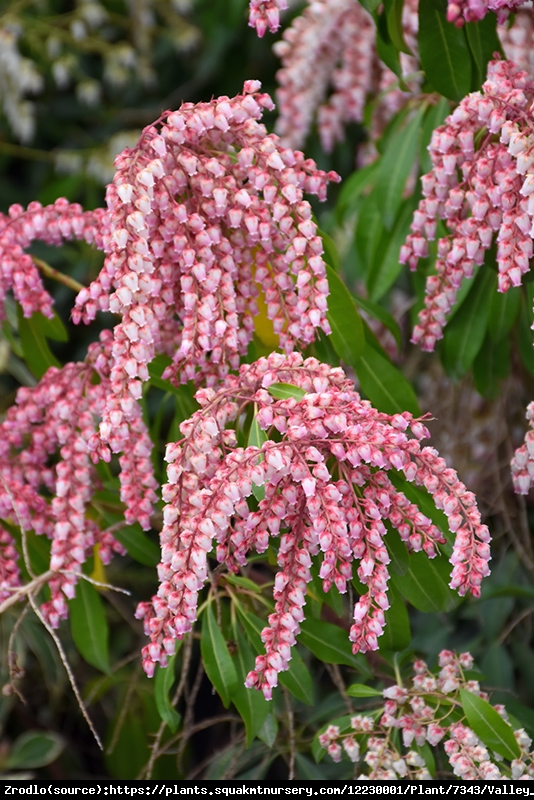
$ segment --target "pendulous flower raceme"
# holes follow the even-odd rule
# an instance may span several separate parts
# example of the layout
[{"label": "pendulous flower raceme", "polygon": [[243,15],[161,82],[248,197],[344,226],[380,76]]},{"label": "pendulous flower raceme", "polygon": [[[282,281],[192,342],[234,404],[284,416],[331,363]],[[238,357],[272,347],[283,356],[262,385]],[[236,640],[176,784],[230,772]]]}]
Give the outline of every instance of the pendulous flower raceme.
[{"label": "pendulous flower raceme", "polygon": [[509,17],[510,13],[514,13],[517,9],[526,4],[526,0],[448,0],[447,20],[458,27],[462,27],[467,22],[475,22],[481,20],[490,12],[495,12],[499,24],[504,24]]},{"label": "pendulous flower raceme", "polygon": [[[468,725],[462,705],[461,689],[486,701],[488,697],[480,688],[478,681],[470,678],[465,674],[473,668],[473,657],[468,653],[456,653],[445,650],[439,654],[439,670],[433,673],[422,659],[414,663],[414,677],[409,688],[398,683],[383,690],[384,705],[371,713],[353,715],[347,726],[329,725],[319,737],[319,742],[335,762],[341,761],[344,752],[354,763],[362,762],[359,777],[374,780],[431,780],[433,776],[427,767],[434,762],[422,749],[425,744],[435,748],[442,746],[454,775],[460,780],[534,780],[534,754],[531,750],[533,742],[523,729],[513,730],[518,758],[506,760],[483,743]],[[509,723],[505,707],[496,704],[495,709],[505,723]],[[403,744],[391,734],[399,730]]]},{"label": "pendulous flower raceme", "polygon": [[522,278],[530,269],[530,260],[533,254],[534,180],[531,170],[534,160],[534,81],[511,62],[499,60],[489,63],[487,79],[480,91],[469,94],[433,135],[429,149],[433,167],[422,179],[423,198],[414,214],[410,235],[401,249],[400,261],[415,270],[420,259],[428,256],[428,242],[435,239],[438,218],[444,221],[448,234],[437,241],[436,273],[427,278],[425,304],[413,333],[412,341],[420,344],[423,350],[431,351],[442,336],[447,314],[456,302],[457,292],[464,278],[472,277],[475,267],[482,265],[486,251],[497,241],[498,288],[501,293],[521,284]]},{"label": "pendulous flower raceme", "polygon": [[[334,585],[343,593],[353,576],[353,561],[358,561],[357,574],[365,589],[354,608],[354,622],[349,633],[354,652],[376,650],[385,622],[389,574],[386,524],[395,527],[409,551],[424,551],[431,559],[445,540],[440,530],[391,482],[389,471],[428,490],[436,506],[444,511],[455,538],[450,586],[463,595],[468,592],[479,597],[482,578],[489,573],[489,532],[481,522],[475,499],[435,450],[419,443],[429,435],[422,421],[406,413],[391,416],[377,411],[359,396],[342,370],[296,354],[272,354],[229,375],[221,389],[200,389],[195,396],[202,408],[180,426],[184,438],[167,446],[168,482],[163,488],[164,522],[161,538],[160,588],[151,603],[141,603],[137,612],[151,641],[142,651],[146,674],[152,675],[157,661],[164,666],[178,639],[191,630],[197,615],[198,595],[209,575],[209,553],[233,572],[246,565],[249,551],[266,552],[270,538],[278,539],[278,570],[274,582],[274,609],[261,636],[266,648],[247,677],[247,686],[259,688],[270,699],[280,671],[287,669],[303,613],[313,557],[321,557],[320,576],[325,592]],[[239,447],[236,440],[248,412],[253,415],[247,447]]]}]

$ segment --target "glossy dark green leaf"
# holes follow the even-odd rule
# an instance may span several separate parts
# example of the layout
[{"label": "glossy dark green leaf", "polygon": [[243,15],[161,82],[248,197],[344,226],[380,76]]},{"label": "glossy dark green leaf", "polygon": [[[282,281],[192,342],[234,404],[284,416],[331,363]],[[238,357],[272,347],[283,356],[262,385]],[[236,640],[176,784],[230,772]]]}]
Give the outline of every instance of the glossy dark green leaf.
[{"label": "glossy dark green leaf", "polygon": [[355,171],[342,183],[336,206],[336,213],[340,222],[342,222],[346,215],[354,211],[360,200],[363,192],[372,184],[379,165],[379,161],[375,161]]},{"label": "glossy dark green leaf", "polygon": [[511,727],[487,701],[464,689],[460,689],[460,695],[463,709],[469,726],[473,731],[486,746],[506,758],[512,760],[520,757],[520,749]]},{"label": "glossy dark green leaf", "polygon": [[354,237],[355,246],[362,274],[367,275],[369,269],[374,262],[380,247],[383,243],[384,231],[384,227],[381,210],[370,196],[364,198],[359,207]]},{"label": "glossy dark green leaf", "polygon": [[500,342],[503,338],[507,337],[515,323],[519,313],[521,302],[521,297],[522,291],[521,287],[512,287],[507,292],[503,293],[496,291],[491,295],[489,315],[490,324],[488,326],[488,334],[493,342]]},{"label": "glossy dark green leaf", "polygon": [[235,654],[232,658],[237,676],[237,684],[232,696],[232,700],[245,724],[247,745],[248,747],[262,728],[271,709],[271,704],[266,700],[261,692],[254,689],[247,689],[244,684],[247,675],[254,666],[254,656],[240,626],[236,626],[236,649]]},{"label": "glossy dark green leaf", "polygon": [[19,736],[14,742],[7,758],[3,763],[4,770],[24,770],[33,769],[45,766],[53,762],[60,754],[65,746],[62,738],[55,733],[38,731],[27,731]]},{"label": "glossy dark green leaf", "polygon": [[388,592],[389,597],[390,607],[385,613],[385,625],[383,634],[379,640],[379,647],[390,652],[400,652],[406,649],[410,646],[411,638],[411,634],[409,618],[405,603],[399,592],[392,585]]},{"label": "glossy dark green leaf", "polygon": [[[473,375],[477,391],[486,398],[493,399],[498,396],[500,388],[500,382],[508,376],[510,368],[510,341],[506,338],[496,342],[487,335],[475,359],[473,366]],[[491,323],[488,329],[488,334],[491,329]]]},{"label": "glossy dark green leaf", "polygon": [[362,389],[366,396],[377,409],[386,413],[393,414],[409,411],[418,417],[420,413],[414,390],[401,372],[383,355],[373,347],[367,344],[362,357],[353,365]]},{"label": "glossy dark green leaf", "polygon": [[361,698],[364,697],[382,697],[382,692],[371,687],[361,684],[352,684],[347,688],[346,693],[348,696]]},{"label": "glossy dark green leaf", "polygon": [[452,568],[446,557],[440,556],[430,560],[423,551],[410,555],[410,567],[404,576],[393,574],[391,578],[393,584],[408,602],[421,611],[428,612],[449,611],[461,602],[458,594],[449,588],[450,576]]},{"label": "glossy dark green leaf", "polygon": [[483,266],[479,271],[466,298],[453,318],[445,328],[445,334],[440,349],[441,360],[448,375],[456,379],[463,377],[472,365],[483,343],[488,326],[490,302],[492,294],[496,291],[496,275],[494,271]]},{"label": "glossy dark green leaf", "polygon": [[486,78],[488,62],[493,59],[495,52],[500,53],[504,56],[501,43],[497,33],[497,18],[495,14],[487,14],[483,19],[477,22],[466,23],[464,27],[469,48],[473,64],[472,91],[478,90]]},{"label": "glossy dark green leaf", "polygon": [[[256,406],[250,428],[247,442],[247,446],[254,446],[261,449],[262,446],[268,439],[267,435],[263,429],[259,426],[256,415]],[[252,491],[258,502],[264,498],[265,494],[265,489],[263,485],[256,485],[253,481],[252,486]],[[264,455],[259,455],[256,463],[263,461],[264,459]]]},{"label": "glossy dark green leaf", "polygon": [[352,652],[352,645],[349,640],[347,631],[340,628],[333,624],[317,620],[307,619],[301,625],[301,632],[298,637],[299,641],[306,647],[320,660],[326,663],[343,664],[359,669],[361,658]]},{"label": "glossy dark green leaf", "polygon": [[378,250],[373,263],[367,274],[367,287],[369,299],[376,302],[380,300],[392,287],[401,273],[404,267],[399,261],[400,248],[408,235],[413,216],[413,198],[410,198],[401,205],[398,215],[391,232],[385,239],[385,245]]},{"label": "glossy dark green leaf", "polygon": [[262,741],[270,748],[272,748],[276,740],[278,729],[278,722],[276,717],[273,713],[269,713],[266,718],[261,729],[258,732],[257,736]]},{"label": "glossy dark green leaf", "polygon": [[402,347],[402,335],[398,324],[390,313],[376,302],[354,295],[354,300],[357,306],[368,314],[381,322],[392,334],[399,349]]},{"label": "glossy dark green leaf", "polygon": [[447,0],[419,0],[419,23],[418,46],[421,64],[428,80],[437,92],[457,102],[471,91],[472,73],[472,62],[464,31],[446,20]]},{"label": "glossy dark green leaf", "polygon": [[201,646],[201,653],[206,674],[220,696],[224,705],[228,708],[237,684],[237,674],[223,635],[215,619],[211,604],[208,605],[202,617]]},{"label": "glossy dark green leaf", "polygon": [[60,363],[50,349],[46,338],[58,338],[50,334],[49,320],[38,312],[29,318],[24,317],[19,307],[18,324],[18,332],[24,359],[28,367],[39,380],[51,366],[61,367]]},{"label": "glossy dark green leaf", "polygon": [[105,673],[109,673],[109,652],[108,648],[109,630],[106,616],[100,594],[93,585],[83,579],[78,582],[75,597],[69,601],[69,615],[72,638],[79,652],[88,663]]},{"label": "glossy dark green leaf", "polygon": [[389,36],[393,44],[400,51],[411,55],[411,52],[405,41],[402,20],[402,15],[404,4],[404,0],[384,0],[384,5],[387,21],[387,25]]},{"label": "glossy dark green leaf", "polygon": [[388,231],[392,230],[401,203],[407,180],[414,167],[419,150],[419,144],[421,133],[421,125],[425,110],[425,106],[420,106],[413,114],[404,118],[396,133],[395,137],[391,138],[385,151],[381,157],[373,188],[369,201],[373,200],[381,212],[382,222]]},{"label": "glossy dark green leaf", "polygon": [[371,13],[377,9],[380,4],[381,0],[361,0],[361,5],[370,13]]},{"label": "glossy dark green leaf", "polygon": [[159,715],[173,733],[177,732],[181,719],[181,717],[172,704],[169,695],[175,680],[175,665],[178,652],[181,646],[182,642],[178,640],[175,654],[169,658],[167,666],[164,668],[158,665],[154,680],[154,696],[157,710]]},{"label": "glossy dark green leaf", "polygon": [[268,388],[268,392],[276,399],[281,400],[293,398],[300,401],[307,393],[299,387],[286,383],[277,382],[272,384]]},{"label": "glossy dark green leaf", "polygon": [[159,563],[160,559],[160,549],[156,543],[150,539],[148,535],[142,530],[140,524],[136,524],[115,530],[113,535],[126,549],[128,553],[135,561],[146,566],[153,567]]},{"label": "glossy dark green leaf", "polygon": [[407,550],[406,545],[402,540],[397,530],[389,526],[387,534],[385,538],[385,543],[391,560],[389,569],[393,572],[399,575],[405,575],[409,568],[409,554]]},{"label": "glossy dark green leaf", "polygon": [[340,259],[337,247],[331,236],[319,228],[318,233],[323,241],[324,249],[323,257],[326,263],[338,274],[340,267]]},{"label": "glossy dark green leaf", "polygon": [[330,337],[332,343],[337,354],[346,364],[353,365],[361,357],[365,344],[365,339],[362,321],[353,298],[351,294],[339,276],[327,264],[327,274],[329,287],[328,308],[327,316],[332,331]]},{"label": "glossy dark green leaf", "polygon": [[376,26],[376,43],[377,53],[381,61],[396,75],[402,79],[402,67],[400,61],[400,57],[399,49],[391,38],[388,28],[387,14],[383,11],[374,15]]}]

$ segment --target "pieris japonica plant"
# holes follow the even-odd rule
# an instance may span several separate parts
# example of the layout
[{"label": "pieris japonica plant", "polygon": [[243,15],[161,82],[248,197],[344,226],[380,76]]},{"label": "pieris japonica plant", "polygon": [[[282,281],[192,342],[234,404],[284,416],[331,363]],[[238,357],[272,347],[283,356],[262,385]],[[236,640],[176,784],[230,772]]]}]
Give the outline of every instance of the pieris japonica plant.
[{"label": "pieris japonica plant", "polygon": [[[61,197],[8,204],[0,217],[0,313],[3,321],[1,358],[12,376],[0,423],[0,607],[5,623],[4,708],[14,713],[29,691],[23,670],[33,668],[29,651],[55,665],[44,635],[52,637],[82,713],[105,754],[102,768],[113,777],[460,779],[533,778],[529,728],[519,702],[507,710],[483,690],[470,653],[455,654],[449,647],[501,646],[531,613],[521,606],[490,635],[478,620],[486,584],[509,600],[484,515],[492,516],[434,444],[432,411],[404,374],[408,338],[428,352],[438,345],[447,372],[459,378],[479,359],[474,381],[482,393],[506,375],[499,362],[524,301],[513,293],[528,285],[532,251],[531,165],[534,89],[525,43],[521,65],[505,59],[496,28],[517,5],[449,5],[443,0],[380,4],[343,0],[309,2],[286,23],[287,1],[251,2],[247,39],[283,31],[273,50],[281,61],[275,103],[249,75],[240,94],[194,97],[161,114],[115,161],[113,179],[96,209]],[[360,125],[364,147],[350,156],[352,175],[339,175],[330,156],[352,122]],[[512,461],[515,488],[525,494],[534,480],[534,451],[529,434]],[[394,317],[394,285],[421,313],[406,337]],[[0,755],[0,771],[23,767],[16,720]],[[47,754],[31,763],[37,768],[58,755],[62,741],[54,734],[28,733]],[[508,558],[507,578],[520,598],[529,596],[521,564]],[[316,123],[322,152],[315,160],[305,155],[306,140]],[[509,540],[528,568],[534,564],[528,545],[514,532]],[[92,269],[68,269],[68,253],[91,254]],[[504,672],[499,651],[481,664],[493,677]],[[521,51],[526,23],[519,38],[508,28],[501,45]],[[476,287],[468,294],[460,284],[473,276]],[[435,39],[436,15],[446,33]],[[493,296],[515,298],[504,307]]]}]

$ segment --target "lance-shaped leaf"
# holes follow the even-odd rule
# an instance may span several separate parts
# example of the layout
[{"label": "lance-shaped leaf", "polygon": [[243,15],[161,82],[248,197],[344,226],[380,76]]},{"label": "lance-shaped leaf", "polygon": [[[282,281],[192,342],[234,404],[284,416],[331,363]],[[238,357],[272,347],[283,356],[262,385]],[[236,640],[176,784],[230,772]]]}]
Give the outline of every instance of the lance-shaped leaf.
[{"label": "lance-shaped leaf", "polygon": [[461,702],[469,726],[473,731],[486,746],[500,755],[508,759],[513,760],[520,757],[520,751],[518,743],[510,726],[487,701],[464,689],[460,689]]},{"label": "lance-shaped leaf", "polygon": [[279,400],[292,398],[300,400],[306,395],[305,391],[299,387],[291,384],[279,382],[271,384],[268,388],[268,391],[274,398]]},{"label": "lance-shaped leaf", "polygon": [[154,690],[155,701],[157,710],[161,718],[167,725],[173,734],[176,732],[181,720],[181,716],[172,705],[169,694],[175,679],[175,666],[176,658],[182,642],[178,641],[176,644],[176,653],[169,659],[167,667],[163,668],[158,666],[155,677]]},{"label": "lance-shaped leaf", "polygon": [[[254,413],[249,432],[247,446],[255,446],[261,449],[262,445],[269,440],[265,432],[259,425],[257,419],[257,408],[255,405]],[[258,486],[253,481],[252,486],[252,491],[258,502],[264,498],[265,494],[265,490],[263,485]],[[260,455],[256,463],[264,460],[264,456]],[[299,387],[292,387],[296,389]]]},{"label": "lance-shaped leaf", "polygon": [[342,280],[328,264],[327,273],[329,287],[328,310],[327,317],[332,330],[331,341],[338,356],[347,364],[353,365],[361,357],[365,344],[365,339],[362,321],[355,303],[354,299]]},{"label": "lance-shaped leaf", "polygon": [[437,91],[452,100],[459,101],[471,91],[472,71],[472,63],[465,32],[449,23],[446,18],[447,0],[419,0],[419,25],[418,46],[421,63],[427,78]]},{"label": "lance-shaped leaf", "polygon": [[219,694],[226,708],[229,705],[237,685],[237,674],[224,637],[216,621],[210,604],[209,603],[203,615],[201,638],[201,650],[203,662],[207,676]]},{"label": "lance-shaped leaf", "polygon": [[248,747],[261,730],[271,709],[270,703],[266,700],[261,692],[246,688],[244,684],[247,675],[254,665],[254,657],[240,626],[236,626],[236,649],[235,654],[232,658],[237,676],[237,685],[233,693],[232,700],[245,724],[247,745]]},{"label": "lance-shaped leaf", "polygon": [[109,673],[109,653],[108,649],[109,629],[101,598],[94,586],[85,580],[80,580],[76,590],[76,596],[69,602],[71,632],[75,644],[79,652],[88,663],[105,673]]}]

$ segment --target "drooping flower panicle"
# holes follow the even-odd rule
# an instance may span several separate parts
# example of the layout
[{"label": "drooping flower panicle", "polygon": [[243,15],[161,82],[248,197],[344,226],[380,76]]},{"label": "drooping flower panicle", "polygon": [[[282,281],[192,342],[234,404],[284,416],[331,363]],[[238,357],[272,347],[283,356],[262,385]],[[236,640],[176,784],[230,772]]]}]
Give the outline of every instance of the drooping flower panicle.
[{"label": "drooping flower panicle", "polygon": [[476,22],[482,19],[490,12],[496,12],[498,23],[502,25],[508,20],[509,15],[525,4],[527,0],[448,0],[447,20],[453,23],[458,27],[462,27],[467,22]]},{"label": "drooping flower panicle", "polygon": [[530,171],[534,161],[534,119],[532,105],[534,98],[534,81],[510,61],[494,61],[489,64],[487,80],[480,91],[469,94],[433,135],[429,150],[433,165],[432,171],[422,177],[423,197],[414,215],[410,234],[401,250],[400,260],[415,270],[420,259],[428,256],[428,242],[435,240],[437,219],[443,220],[450,233],[438,240],[436,272],[427,278],[425,305],[411,339],[430,352],[442,336],[447,314],[455,303],[458,290],[464,278],[472,277],[476,267],[483,264],[485,253],[497,239],[498,287],[501,293],[521,284],[522,276],[528,272],[533,252],[534,178]]},{"label": "drooping flower panicle", "polygon": [[[456,534],[451,587],[479,597],[482,578],[489,573],[489,532],[481,523],[474,497],[432,448],[422,447],[419,440],[429,435],[423,423],[407,413],[392,416],[376,411],[369,402],[362,400],[342,371],[295,353],[285,356],[277,353],[241,368],[238,376],[229,376],[221,390],[201,389],[195,395],[202,408],[180,426],[184,439],[167,447],[168,483],[163,487],[164,525],[161,535],[162,560],[159,568],[160,588],[152,603],[142,603],[137,611],[152,642],[144,648],[144,667],[149,675],[174,652],[175,640],[190,631],[196,618],[198,595],[208,577],[208,556],[214,546],[216,559],[233,572],[245,565],[248,551],[265,552],[271,537],[279,537],[278,571],[274,584],[274,611],[262,635],[266,650],[247,679],[247,685],[261,688],[268,699],[277,683],[277,673],[287,668],[295,638],[299,632],[312,558],[321,554],[320,577],[326,592],[333,584],[343,593],[353,574],[353,561],[359,561],[357,575],[367,590],[356,603],[350,637],[355,652],[377,649],[388,606],[389,556],[385,544],[386,520],[395,527],[410,551],[425,551],[430,558],[436,556],[436,545],[445,541],[441,532],[392,484],[387,471],[399,470],[408,480],[425,487],[448,518],[450,530]],[[236,432],[229,426],[241,420],[248,405],[255,408],[255,423],[265,436],[275,433],[278,441],[268,439],[260,446],[237,447]],[[293,385],[296,396],[276,400],[277,383]],[[255,486],[264,489],[256,510],[250,500]],[[333,458],[335,467],[326,465]]]}]

